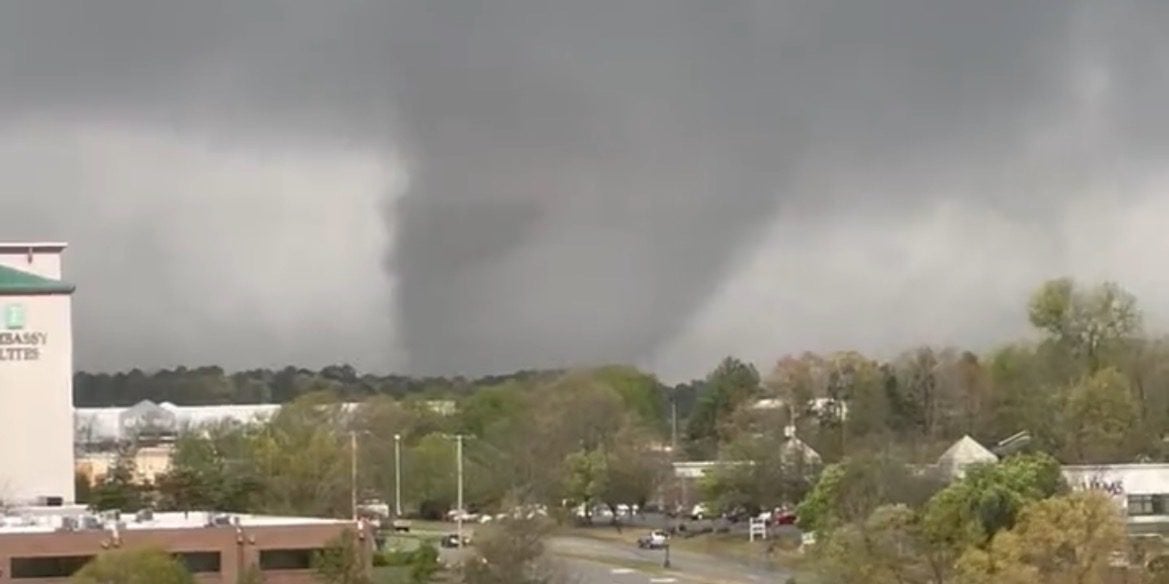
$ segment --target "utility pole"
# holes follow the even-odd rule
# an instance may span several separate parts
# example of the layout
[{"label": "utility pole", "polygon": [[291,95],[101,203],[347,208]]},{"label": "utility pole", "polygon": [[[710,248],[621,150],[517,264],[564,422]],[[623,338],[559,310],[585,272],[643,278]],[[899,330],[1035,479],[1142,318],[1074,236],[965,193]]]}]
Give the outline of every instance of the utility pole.
[{"label": "utility pole", "polygon": [[351,501],[352,519],[356,522],[358,518],[357,499],[357,433],[354,431],[350,431],[351,477]]},{"label": "utility pole", "polygon": [[676,453],[678,445],[678,429],[677,406],[677,399],[676,392],[671,392],[671,399],[670,397],[671,405],[672,427],[671,447],[673,452]]},{"label": "utility pole", "polygon": [[457,530],[458,548],[463,548],[463,538],[462,527],[464,511],[463,492],[463,435],[459,434],[455,436],[456,442],[457,472],[457,479],[458,483],[457,490]]},{"label": "utility pole", "polygon": [[402,513],[401,500],[401,475],[400,450],[401,434],[394,434],[395,452],[395,519],[400,518]]}]

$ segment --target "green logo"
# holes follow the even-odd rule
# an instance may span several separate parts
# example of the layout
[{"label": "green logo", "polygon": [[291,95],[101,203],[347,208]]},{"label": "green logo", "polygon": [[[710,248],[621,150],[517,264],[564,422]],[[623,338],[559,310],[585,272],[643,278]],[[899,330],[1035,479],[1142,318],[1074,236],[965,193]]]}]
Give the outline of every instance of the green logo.
[{"label": "green logo", "polygon": [[19,330],[25,328],[25,310],[23,305],[17,304],[10,304],[5,307],[4,316],[5,327],[9,330]]}]

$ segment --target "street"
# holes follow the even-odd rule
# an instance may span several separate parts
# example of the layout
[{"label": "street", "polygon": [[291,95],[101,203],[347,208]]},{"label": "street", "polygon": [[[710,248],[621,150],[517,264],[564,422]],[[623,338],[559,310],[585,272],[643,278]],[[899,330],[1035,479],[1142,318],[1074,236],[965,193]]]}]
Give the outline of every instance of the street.
[{"label": "street", "polygon": [[[569,572],[582,584],[732,584],[783,583],[791,576],[790,572],[769,570],[750,566],[738,561],[685,550],[674,549],[670,551],[671,568],[663,569],[664,550],[643,550],[622,542],[611,542],[586,537],[558,536],[548,540],[549,551],[564,563]],[[443,550],[444,561],[457,563],[460,553],[455,550]]]}]

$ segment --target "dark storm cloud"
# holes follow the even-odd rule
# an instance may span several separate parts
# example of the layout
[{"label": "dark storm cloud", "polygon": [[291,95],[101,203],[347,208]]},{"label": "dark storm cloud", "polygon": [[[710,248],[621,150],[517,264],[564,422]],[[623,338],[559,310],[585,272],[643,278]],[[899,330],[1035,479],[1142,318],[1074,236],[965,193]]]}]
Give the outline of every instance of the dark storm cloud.
[{"label": "dark storm cloud", "polygon": [[[972,160],[993,155],[1051,90],[1052,59],[1067,25],[1068,10],[1046,12],[1014,2],[947,3],[929,2],[670,2],[631,2],[448,4],[418,4],[393,27],[396,98],[415,163],[412,190],[397,208],[401,229],[394,266],[401,275],[401,318],[413,364],[421,370],[500,370],[531,364],[643,359],[678,332],[724,280],[728,264],[785,205],[812,219],[837,204],[860,204],[860,192],[838,197],[797,186],[809,174],[919,166],[939,148]],[[930,194],[903,192],[879,204],[900,207]]]},{"label": "dark storm cloud", "polygon": [[[1155,2],[865,0],[540,2],[535,0],[461,1],[240,2],[40,1],[0,6],[0,128],[46,122],[145,129],[217,154],[211,170],[184,164],[187,149],[174,154],[175,181],[210,185],[218,211],[197,215],[194,195],[175,209],[147,198],[167,198],[167,179],[155,177],[159,192],[95,201],[110,177],[84,173],[20,203],[4,200],[3,233],[51,232],[77,241],[84,261],[82,244],[126,247],[126,265],[170,259],[158,272],[131,282],[154,285],[158,315],[186,306],[184,325],[168,333],[188,355],[273,361],[286,356],[336,356],[402,342],[412,371],[475,372],[557,364],[650,358],[725,290],[731,275],[776,225],[782,226],[783,299],[816,299],[826,306],[846,306],[857,292],[833,287],[833,248],[873,244],[873,225],[890,238],[947,196],[984,215],[1031,222],[1036,233],[1056,233],[1067,201],[1080,185],[1133,177],[1164,158],[1169,130],[1159,112],[1165,97],[1166,8]],[[344,257],[369,198],[321,188],[337,176],[326,172],[270,197],[232,198],[233,185],[222,168],[224,160],[250,160],[273,148],[297,151],[310,162],[314,153],[405,154],[410,187],[400,199],[374,181],[356,181],[346,193],[380,187],[393,244],[385,253],[398,321],[396,332],[379,325],[322,334],[315,296],[250,275],[255,258],[244,256],[216,272],[246,295],[276,305],[266,324],[239,322],[201,308],[184,269],[206,258],[196,253],[205,239],[232,251],[310,225],[313,213],[347,213],[312,232],[326,247],[313,269],[345,273],[348,290],[363,277],[386,299],[381,308],[350,301],[348,321],[360,322],[359,311],[390,310],[389,289],[367,256]],[[102,354],[101,364],[177,359],[154,341],[121,350],[83,337],[82,354]],[[78,321],[121,309],[132,292],[104,267],[87,276],[100,298]],[[875,298],[917,279],[893,257],[871,288]],[[256,221],[212,230],[189,228],[191,222],[240,212]],[[102,222],[85,220],[79,209],[114,209],[145,209]],[[1084,96],[1095,69],[1102,71],[1103,106]],[[237,332],[211,341],[187,330],[209,325]],[[853,321],[815,323],[846,342]],[[719,346],[682,357],[709,359],[740,348]],[[1027,266],[1044,267],[1054,252],[1027,254]],[[1058,238],[1037,236],[1034,249],[1059,248]],[[128,315],[128,329],[150,329],[149,319]],[[251,190],[290,184],[282,173]],[[953,245],[977,245],[979,229],[964,225],[972,238]],[[278,352],[261,341],[277,333],[283,341]],[[52,148],[21,163],[63,156]],[[368,364],[392,366],[403,362],[366,356]],[[800,338],[766,339],[785,348]],[[974,294],[938,302],[980,301]],[[264,213],[285,206],[301,214]],[[761,316],[760,330],[778,323]]]}]

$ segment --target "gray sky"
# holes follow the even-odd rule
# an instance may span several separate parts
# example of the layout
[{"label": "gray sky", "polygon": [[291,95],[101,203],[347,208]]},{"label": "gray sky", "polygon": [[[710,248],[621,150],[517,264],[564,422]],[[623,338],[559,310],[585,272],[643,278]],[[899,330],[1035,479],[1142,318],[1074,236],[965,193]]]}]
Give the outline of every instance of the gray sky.
[{"label": "gray sky", "polygon": [[78,366],[99,370],[218,362],[230,368],[347,361],[366,369],[470,373],[606,361],[636,361],[672,379],[701,374],[727,353],[766,363],[789,351],[856,348],[884,355],[927,341],[980,348],[1025,333],[1022,308],[1028,290],[1053,275],[1117,279],[1140,296],[1155,327],[1165,323],[1169,209],[1166,191],[1169,5],[1155,1],[723,0],[417,2],[404,0],[199,2],[40,0],[0,4],[0,232],[4,239],[68,239],[68,275],[81,286],[76,303]]}]

